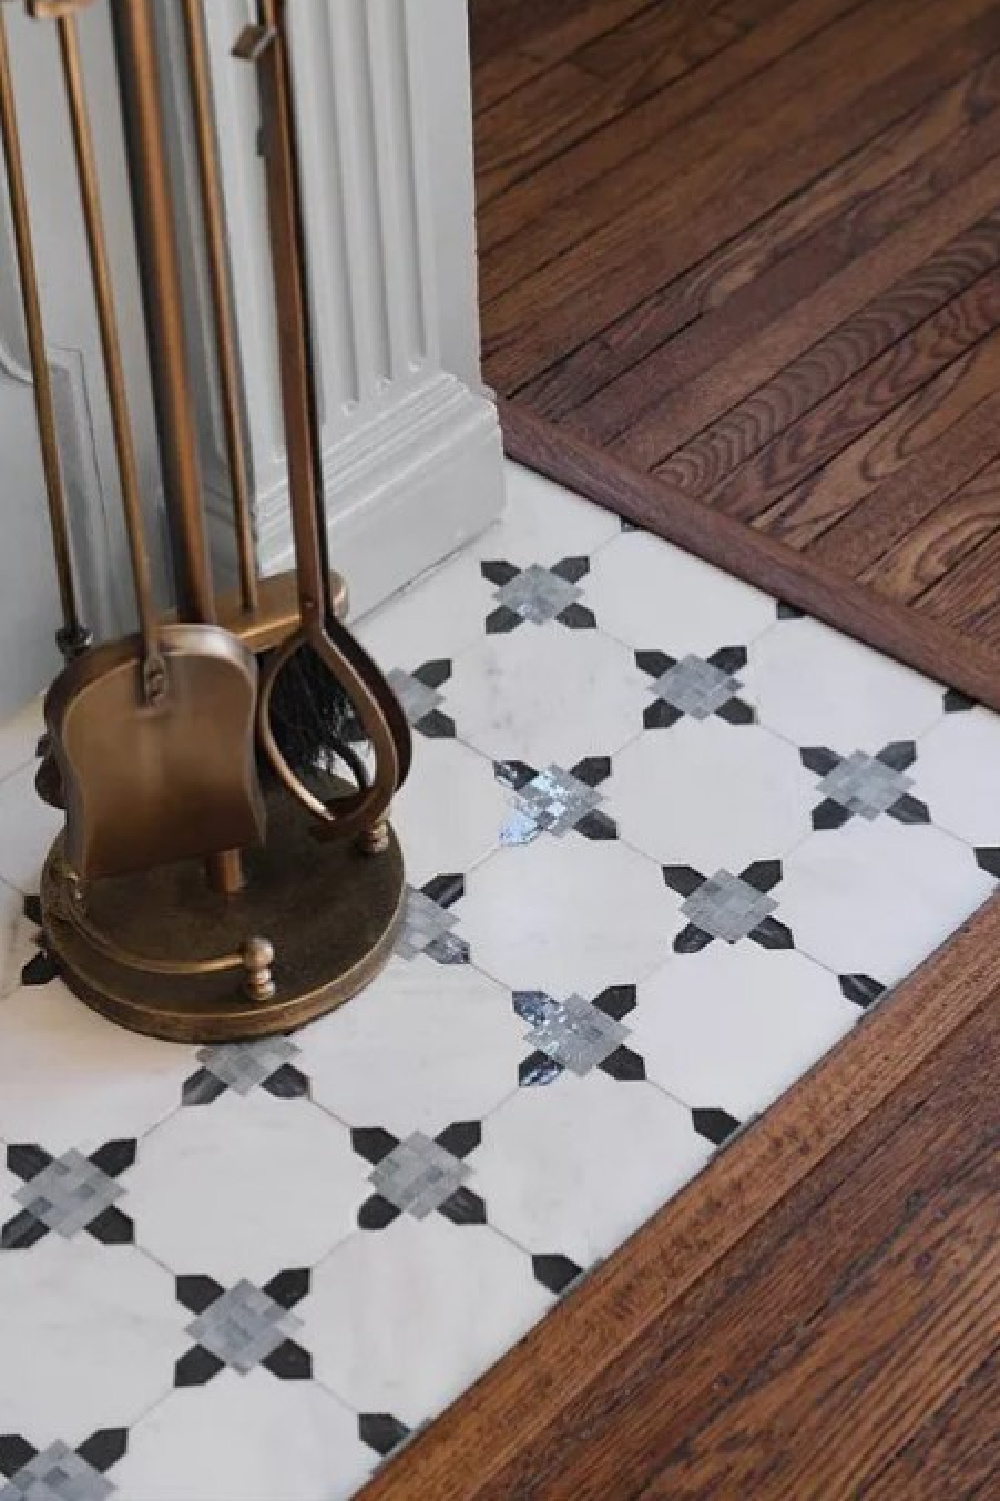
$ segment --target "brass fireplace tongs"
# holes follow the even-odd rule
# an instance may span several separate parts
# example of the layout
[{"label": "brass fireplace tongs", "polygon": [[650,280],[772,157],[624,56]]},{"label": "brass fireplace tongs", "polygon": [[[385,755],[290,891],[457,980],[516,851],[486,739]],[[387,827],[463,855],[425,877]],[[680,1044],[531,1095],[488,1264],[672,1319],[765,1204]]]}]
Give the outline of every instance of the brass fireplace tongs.
[{"label": "brass fireplace tongs", "polygon": [[[407,718],[382,673],[356,640],[336,618],[330,596],[323,472],[307,281],[306,249],[300,190],[285,0],[258,0],[258,23],[244,29],[234,49],[236,56],[256,64],[260,93],[267,205],[278,333],[279,361],[300,614],[299,628],[276,650],[261,679],[257,734],[272,765],[289,792],[321,822],[317,831],[333,837],[358,833],[371,853],[385,847],[388,804],[409,773],[411,740]],[[346,692],[374,752],[374,771],[370,784],[325,802],[297,777],[278,746],[269,718],[270,699],[277,676],[296,653],[309,646]]]}]

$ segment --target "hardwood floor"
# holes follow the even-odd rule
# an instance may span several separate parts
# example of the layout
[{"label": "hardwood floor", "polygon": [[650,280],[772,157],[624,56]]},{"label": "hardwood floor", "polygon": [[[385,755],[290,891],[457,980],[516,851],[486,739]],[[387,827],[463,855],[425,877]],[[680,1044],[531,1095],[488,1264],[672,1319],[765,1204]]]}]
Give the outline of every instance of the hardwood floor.
[{"label": "hardwood floor", "polygon": [[[647,523],[693,548],[773,590],[778,569],[788,598],[1000,709],[1000,0],[590,0],[471,0],[485,373],[520,426],[508,441],[530,459],[525,434],[535,434],[536,464],[617,475],[643,493]],[[744,535],[737,559],[731,523]]]}]

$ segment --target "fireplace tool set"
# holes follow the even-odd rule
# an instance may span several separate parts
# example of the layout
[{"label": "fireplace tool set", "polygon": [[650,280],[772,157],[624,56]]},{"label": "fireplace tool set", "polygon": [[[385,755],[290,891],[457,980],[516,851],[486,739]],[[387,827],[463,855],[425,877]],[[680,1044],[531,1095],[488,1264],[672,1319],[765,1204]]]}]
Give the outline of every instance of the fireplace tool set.
[{"label": "fireplace tool set", "polygon": [[[290,1030],[351,997],[387,960],[402,912],[404,867],[387,812],[410,767],[410,727],[385,678],[344,624],[346,589],[328,559],[321,440],[285,0],[258,0],[257,20],[234,41],[233,56],[256,69],[295,564],[293,574],[257,578],[225,226],[201,0],[181,0],[199,198],[233,511],[240,587],[216,600],[208,551],[163,120],[152,0],[109,0],[176,604],[168,615],[158,609],[120,345],[77,27],[92,0],[24,0],[29,16],[54,28],[72,138],[139,626],[137,634],[95,645],[82,619],[49,376],[7,37],[0,3],[0,121],[63,620],[57,639],[65,664],[48,691],[38,792],[66,816],[42,872],[41,915],[46,941],[70,987],[95,1009],[134,1029],[176,1039],[214,1041]],[[294,720],[323,707],[323,745],[311,744]],[[345,738],[349,718],[367,741],[367,756]]]}]

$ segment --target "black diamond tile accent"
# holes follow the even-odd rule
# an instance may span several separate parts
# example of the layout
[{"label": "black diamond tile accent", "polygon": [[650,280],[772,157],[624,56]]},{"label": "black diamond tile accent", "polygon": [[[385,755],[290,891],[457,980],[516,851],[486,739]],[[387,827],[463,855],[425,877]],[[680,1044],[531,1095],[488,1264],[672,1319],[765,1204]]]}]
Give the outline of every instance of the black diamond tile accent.
[{"label": "black diamond tile accent", "polygon": [[538,774],[537,770],[523,761],[513,760],[494,762],[494,771],[496,779],[503,785],[514,791],[520,791],[531,782]]},{"label": "black diamond tile accent", "polygon": [[668,887],[680,895],[687,897],[700,888],[705,882],[705,877],[690,866],[666,866],[662,868],[663,879]]},{"label": "black diamond tile accent", "polygon": [[506,560],[487,560],[480,563],[480,571],[483,578],[501,588],[519,575],[520,569]]},{"label": "black diamond tile accent", "polygon": [[428,688],[437,690],[450,679],[452,672],[452,664],[450,659],[436,659],[423,664],[415,669],[411,676]]},{"label": "black diamond tile accent", "polygon": [[310,1353],[293,1341],[287,1339],[259,1363],[278,1379],[289,1380],[307,1380],[312,1378],[312,1359]]},{"label": "black diamond tile accent", "polygon": [[457,1190],[439,1206],[439,1212],[448,1220],[458,1226],[487,1224],[487,1212],[484,1200],[476,1193],[463,1186]]},{"label": "black diamond tile accent", "polygon": [[392,1152],[398,1144],[398,1138],[386,1130],[377,1128],[355,1128],[351,1130],[352,1146],[358,1154],[374,1165],[380,1162]]},{"label": "black diamond tile accent", "polygon": [[596,756],[583,759],[571,768],[571,774],[580,781],[593,788],[599,786],[610,777],[612,769],[611,757],[606,756]]},{"label": "black diamond tile accent", "polygon": [[373,1194],[363,1203],[358,1212],[358,1224],[360,1228],[368,1230],[382,1230],[399,1218],[402,1212],[381,1195]]},{"label": "black diamond tile accent", "polygon": [[548,1290],[557,1296],[563,1294],[583,1273],[583,1269],[567,1256],[559,1254],[541,1254],[532,1256],[532,1268],[535,1279]]},{"label": "black diamond tile accent", "polygon": [[756,723],[756,712],[752,706],[737,697],[733,697],[716,710],[717,717],[734,726],[744,726]]},{"label": "black diamond tile accent", "polygon": [[1000,847],[984,847],[974,850],[977,863],[982,870],[1000,881]]},{"label": "black diamond tile accent", "polygon": [[576,583],[590,573],[590,561],[587,556],[579,555],[565,558],[553,565],[550,571],[559,577],[571,583]]},{"label": "black diamond tile accent", "polygon": [[570,629],[596,629],[596,617],[591,609],[575,601],[558,614],[556,618],[561,624]]},{"label": "black diamond tile accent", "polygon": [[482,1127],[479,1121],[455,1122],[436,1136],[437,1143],[453,1155],[462,1159],[480,1146],[482,1139]]},{"label": "black diamond tile accent", "polygon": [[42,910],[40,897],[37,893],[24,896],[23,905],[23,913],[26,919],[40,928],[42,925]]},{"label": "black diamond tile accent", "polygon": [[609,1076],[619,1082],[639,1082],[646,1078],[645,1062],[641,1056],[623,1044],[597,1066]]},{"label": "black diamond tile accent", "polygon": [[977,701],[956,689],[948,688],[943,695],[943,705],[945,713],[965,712],[977,707]]},{"label": "black diamond tile accent", "polygon": [[577,832],[591,841],[613,840],[618,837],[618,831],[616,823],[607,814],[600,810],[595,810],[579,820],[575,826]]},{"label": "black diamond tile accent", "polygon": [[403,1423],[392,1415],[387,1413],[364,1413],[359,1415],[358,1422],[359,1437],[363,1443],[384,1458],[394,1452],[409,1436],[411,1430]]},{"label": "black diamond tile accent", "polygon": [[128,1443],[128,1430],[124,1428],[110,1428],[97,1431],[83,1443],[78,1446],[77,1453],[99,1472],[104,1473],[125,1456]]},{"label": "black diamond tile accent", "polygon": [[23,1436],[12,1434],[0,1434],[0,1473],[10,1477],[23,1468],[38,1452]]},{"label": "black diamond tile accent", "polygon": [[886,987],[870,976],[859,973],[840,975],[837,980],[841,991],[847,1000],[863,1009],[867,1009],[881,998],[886,993]]},{"label": "black diamond tile accent", "polygon": [[773,950],[791,949],[795,947],[794,936],[789,926],[768,915],[748,936],[762,948]]},{"label": "black diamond tile accent", "polygon": [[791,620],[804,618],[805,612],[798,607],[786,602],[778,601],[776,605],[776,615],[779,620]]},{"label": "black diamond tile accent", "polygon": [[619,1021],[635,1009],[637,994],[635,985],[615,985],[607,988],[593,1000],[593,1005],[608,1015]]},{"label": "black diamond tile accent", "polygon": [[741,1126],[741,1122],[722,1108],[716,1107],[701,1107],[692,1109],[692,1121],[695,1131],[704,1138],[719,1146],[723,1145]]},{"label": "black diamond tile accent", "polygon": [[769,892],[782,880],[782,866],[780,860],[767,860],[754,862],[742,871],[740,878],[756,890],[765,893]]},{"label": "black diamond tile accent", "polygon": [[59,974],[59,966],[55,958],[46,949],[40,949],[23,967],[21,973],[21,981],[24,986],[43,986],[57,978]]}]

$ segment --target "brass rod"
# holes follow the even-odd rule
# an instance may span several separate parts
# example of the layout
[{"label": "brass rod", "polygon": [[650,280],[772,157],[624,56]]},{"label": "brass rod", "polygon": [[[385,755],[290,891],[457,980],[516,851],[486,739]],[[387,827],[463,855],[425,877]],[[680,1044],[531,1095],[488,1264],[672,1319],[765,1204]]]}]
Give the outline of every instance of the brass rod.
[{"label": "brass rod", "polygon": [[238,570],[243,607],[248,615],[258,608],[258,587],[249,496],[249,487],[230,282],[228,272],[222,195],[214,135],[211,84],[201,0],[181,0],[189,65],[193,116],[211,292],[215,340],[229,470],[232,488]]},{"label": "brass rod", "polygon": [[180,618],[202,623],[215,623],[215,604],[204,519],[197,444],[189,388],[183,323],[181,283],[174,232],[152,25],[147,0],[115,0],[111,8],[136,234],[138,245],[166,499],[179,555],[176,559]]},{"label": "brass rod", "polygon": [[123,497],[127,534],[149,682],[162,676],[150,563],[145,543],[139,478],[132,438],[125,379],[115,315],[110,269],[103,227],[93,143],[89,123],[75,22],[72,14],[62,14],[56,20],[83,210],[117,460]]},{"label": "brass rod", "polygon": [[34,255],[6,27],[0,8],[0,121],[23,308],[32,375],[33,395],[37,420],[63,626],[56,639],[65,657],[72,658],[89,644],[91,637],[81,618],[72,553],[67,504],[59,451],[50,372],[46,356],[36,264]]}]

